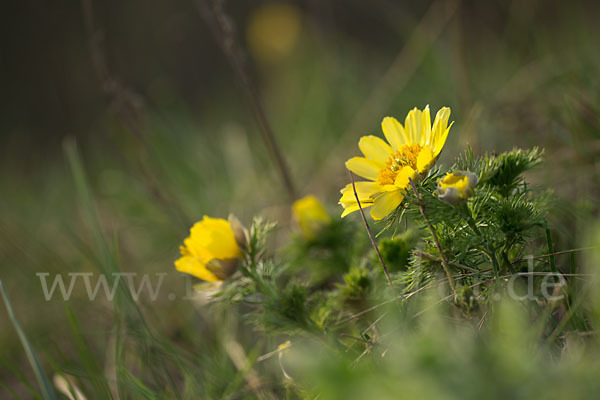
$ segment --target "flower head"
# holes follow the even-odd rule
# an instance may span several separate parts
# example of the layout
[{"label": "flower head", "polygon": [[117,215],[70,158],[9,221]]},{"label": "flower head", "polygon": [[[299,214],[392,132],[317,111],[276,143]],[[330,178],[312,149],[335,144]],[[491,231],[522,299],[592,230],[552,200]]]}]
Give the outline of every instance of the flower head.
[{"label": "flower head", "polygon": [[263,5],[258,7],[250,16],[247,32],[248,47],[252,54],[261,62],[267,64],[271,64],[280,61],[290,54],[293,50],[298,41],[301,32],[302,24],[302,19],[301,10],[292,3],[284,2],[268,2]]},{"label": "flower head", "polygon": [[473,192],[478,182],[478,178],[476,174],[466,171],[455,171],[445,175],[444,177],[438,180],[438,195],[439,199],[451,204],[455,204],[473,195]]},{"label": "flower head", "polygon": [[242,248],[245,244],[246,232],[235,216],[230,216],[229,220],[204,216],[202,220],[194,224],[190,231],[190,236],[184,240],[184,244],[180,247],[181,257],[174,262],[177,270],[194,276],[208,282],[214,282],[223,281],[235,272],[238,261],[243,257]]},{"label": "flower head", "polygon": [[[364,136],[359,141],[359,148],[365,157],[353,157],[346,162],[346,168],[369,181],[355,182],[356,191],[362,208],[371,207],[371,216],[377,221],[388,215],[398,207],[404,198],[404,194],[410,179],[416,181],[431,168],[439,156],[445,143],[452,124],[448,125],[451,110],[447,107],[441,108],[437,113],[432,127],[429,106],[422,110],[415,108],[408,113],[404,126],[393,117],[385,117],[382,122],[382,129],[387,142],[376,136]],[[344,208],[343,217],[359,209],[352,185],[348,184],[341,192],[342,196],[339,202]]]},{"label": "flower head", "polygon": [[304,236],[309,239],[315,237],[316,233],[325,225],[331,222],[331,218],[320,201],[312,194],[294,202],[292,209],[294,218],[298,224]]}]

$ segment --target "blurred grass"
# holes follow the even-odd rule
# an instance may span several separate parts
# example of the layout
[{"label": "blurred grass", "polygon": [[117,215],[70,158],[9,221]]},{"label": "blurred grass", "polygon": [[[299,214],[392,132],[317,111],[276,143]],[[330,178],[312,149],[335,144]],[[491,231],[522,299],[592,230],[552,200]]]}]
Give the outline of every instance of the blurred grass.
[{"label": "blurred grass", "polygon": [[45,372],[42,368],[34,350],[32,349],[31,345],[16,316],[9,298],[1,281],[0,282],[0,291],[12,324],[18,336],[26,355],[30,365],[34,373],[40,389],[43,395],[44,399],[49,400],[55,399],[54,391],[51,386]]},{"label": "blurred grass", "polygon": [[[585,227],[598,218],[600,131],[600,55],[596,50],[598,9],[594,2],[525,2],[473,4],[438,1],[418,6],[377,0],[371,7],[355,1],[341,14],[339,1],[324,5],[324,9],[298,6],[302,27],[291,50],[275,62],[264,64],[249,54],[268,115],[300,188],[325,198],[329,209],[337,214],[337,190],[347,182],[342,161],[357,153],[356,140],[363,134],[380,135],[379,123],[384,115],[401,116],[413,106],[452,107],[455,123],[441,162],[448,164],[467,142],[478,152],[537,145],[546,148],[546,164],[532,179],[553,188],[564,206],[552,222],[559,231],[553,247],[560,249],[579,247]],[[44,131],[38,124],[24,120],[15,125],[5,125],[0,174],[0,275],[33,348],[60,349],[63,364],[82,356],[103,365],[106,348],[119,324],[108,301],[90,303],[77,287],[67,314],[61,301],[44,302],[36,272],[62,273],[111,271],[115,265],[127,272],[169,272],[163,293],[184,293],[183,281],[171,266],[188,227],[204,214],[224,216],[233,211],[246,222],[259,213],[281,221],[283,237],[288,224],[288,203],[247,107],[241,99],[230,69],[220,61],[214,71],[202,69],[207,90],[192,85],[200,94],[191,95],[182,83],[196,79],[193,71],[176,78],[156,58],[151,70],[160,71],[149,79],[134,58],[126,58],[127,46],[119,47],[117,35],[144,35],[108,26],[107,49],[123,58],[111,59],[116,70],[138,90],[144,104],[138,111],[140,130],[131,129],[119,116],[120,103],[83,110],[88,117],[81,132],[59,131],[63,126],[49,126],[53,140],[43,139]],[[153,351],[175,354],[185,348],[195,357],[173,356],[173,363],[190,365],[185,383],[192,388],[200,375],[207,398],[237,391],[245,382],[230,378],[240,373],[222,348],[224,316],[197,309],[189,302],[169,301],[166,297],[141,307],[154,332],[135,331],[152,364],[161,364],[160,356],[152,359]],[[16,334],[10,329],[0,330],[3,385],[25,397],[30,373]],[[115,366],[123,381],[151,398],[158,395],[129,371],[126,350],[134,342],[131,337],[114,339],[123,364]],[[239,321],[228,321],[244,348],[252,348],[257,338]],[[63,136],[75,134],[82,153],[80,162],[69,144],[66,163],[61,149]],[[238,21],[241,36],[254,9],[244,9]],[[223,57],[198,46],[202,61]],[[157,381],[162,383],[177,366],[167,365]],[[97,374],[100,367],[89,364],[80,376]],[[88,171],[90,192],[86,190],[80,167]],[[267,376],[278,376],[277,366],[269,365]],[[167,63],[183,65],[185,53]],[[182,346],[178,352],[167,347],[168,340]],[[74,183],[68,164],[76,165]],[[50,349],[42,359],[58,357]],[[132,10],[112,10],[128,16]],[[77,108],[62,115],[68,120]],[[80,321],[73,330],[74,314]]]}]

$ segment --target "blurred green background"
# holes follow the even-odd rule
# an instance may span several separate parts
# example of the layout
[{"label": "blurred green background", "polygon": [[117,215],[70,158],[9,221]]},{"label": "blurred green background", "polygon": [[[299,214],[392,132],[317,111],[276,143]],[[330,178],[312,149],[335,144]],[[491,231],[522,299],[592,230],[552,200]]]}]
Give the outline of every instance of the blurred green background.
[{"label": "blurred green background", "polygon": [[[32,342],[44,355],[60,352],[67,361],[77,354],[61,299],[45,302],[36,273],[97,272],[91,229],[85,221],[64,151],[64,141],[76,140],[90,184],[104,233],[118,253],[120,269],[133,272],[168,272],[163,293],[182,293],[184,283],[172,265],[189,227],[204,215],[224,217],[231,211],[247,223],[259,213],[280,222],[278,242],[289,232],[289,199],[264,144],[234,67],[220,48],[224,37],[211,31],[210,22],[202,16],[203,2],[87,1],[34,2],[29,0],[3,4],[0,44],[0,135],[0,277]],[[381,135],[379,124],[387,114],[402,120],[411,107],[451,107],[454,124],[441,160],[447,166],[468,143],[477,153],[535,146],[545,148],[545,162],[530,181],[548,186],[556,192],[560,208],[553,221],[558,233],[557,248],[575,248],[581,243],[580,232],[597,219],[600,190],[600,25],[600,3],[593,1],[476,1],[308,0],[295,2],[227,2],[225,6],[244,60],[300,195],[316,193],[335,216],[342,212],[337,203],[338,191],[348,180],[343,161],[357,153],[357,139],[364,134]],[[157,330],[188,347],[219,335],[219,328],[191,304],[168,300],[165,295],[144,307]],[[114,325],[110,303],[99,301],[91,303],[78,287],[69,303],[81,320],[82,333],[100,355]],[[14,371],[29,371],[17,336],[0,308],[0,381],[20,394],[24,384]]]}]

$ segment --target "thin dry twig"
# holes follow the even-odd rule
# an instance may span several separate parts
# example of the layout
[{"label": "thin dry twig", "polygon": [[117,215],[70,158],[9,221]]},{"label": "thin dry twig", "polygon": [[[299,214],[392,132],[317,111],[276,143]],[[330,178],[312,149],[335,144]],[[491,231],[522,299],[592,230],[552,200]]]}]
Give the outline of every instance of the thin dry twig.
[{"label": "thin dry twig", "polygon": [[[536,259],[540,259],[548,257],[552,257],[558,255],[589,250],[597,249],[599,247],[597,246],[591,246],[589,247],[579,248],[561,251],[556,252],[537,256],[531,257],[530,258]],[[511,263],[514,264],[521,262],[527,261],[529,258],[520,258],[516,260]]]},{"label": "thin dry twig", "polygon": [[200,0],[196,0],[196,5],[199,13],[208,25],[227,58],[232,66],[256,121],[262,138],[274,162],[277,167],[283,183],[291,200],[295,200],[297,193],[288,165],[278,144],[271,126],[264,110],[259,93],[252,80],[244,59],[243,52],[236,38],[234,23],[224,9],[224,0],[209,0]]},{"label": "thin dry twig", "polygon": [[262,390],[262,385],[261,380],[258,374],[251,366],[252,365],[240,343],[232,339],[224,341],[224,348],[230,359],[238,371],[242,373],[248,385],[258,399],[264,399],[269,398]]},{"label": "thin dry twig", "polygon": [[[362,338],[354,336],[349,334],[343,333],[341,333],[340,336],[347,337],[353,339],[357,342],[363,343],[365,344],[369,344],[370,342]],[[346,353],[350,348],[351,346],[346,349]]]},{"label": "thin dry twig", "polygon": [[[417,313],[412,316],[412,318],[415,318],[421,315],[427,311],[444,302],[450,299],[456,295],[453,294],[446,296],[437,301],[433,304],[423,309]],[[495,281],[497,278],[493,276],[493,278],[486,280],[478,282],[467,287],[471,289],[476,287],[482,285]],[[510,277],[510,275],[506,275],[504,276],[500,276],[499,278],[502,279],[508,277]]]},{"label": "thin dry twig", "polygon": [[354,314],[346,318],[341,321],[337,322],[334,326],[339,326],[358,318],[366,314],[394,301],[402,297],[397,297],[399,298],[390,299],[383,302],[370,307],[364,310]]},{"label": "thin dry twig", "polygon": [[[396,300],[399,299],[405,300],[423,291],[428,289],[432,289],[446,282],[447,278],[443,278],[438,281],[422,287],[411,292],[398,297],[394,299],[390,299],[383,302],[370,307],[366,309],[352,315],[336,323],[335,326],[339,326],[358,318],[364,315]],[[457,275],[456,277],[460,279],[475,275],[477,273],[470,273],[466,274]],[[489,272],[491,269],[479,271],[482,273],[485,272]]]},{"label": "thin dry twig", "polygon": [[376,326],[387,314],[388,313],[384,313],[380,316],[365,329],[363,331],[361,334],[363,336],[370,330],[376,327]]},{"label": "thin dry twig", "polygon": [[257,357],[256,362],[261,362],[266,360],[274,356],[279,354],[284,351],[288,350],[293,344],[290,341],[285,347],[281,346],[275,350],[272,351],[262,355],[262,356]]},{"label": "thin dry twig", "polygon": [[456,288],[455,283],[448,265],[448,261],[447,261],[436,233],[434,228],[427,216],[425,212],[424,206],[419,195],[416,187],[412,179],[409,177],[409,181],[419,206],[422,215],[431,233],[435,243],[438,251],[440,255],[442,265],[448,278],[448,281],[455,296],[456,294]]},{"label": "thin dry twig", "polygon": [[552,272],[518,272],[513,275],[520,276],[547,276],[580,277],[592,277],[596,274],[583,274],[579,273],[573,274],[568,273]]},{"label": "thin dry twig", "polygon": [[396,299],[395,290],[392,281],[390,277],[388,269],[379,250],[369,226],[356,190],[354,177],[352,172],[349,172],[355,197],[358,205],[360,213],[368,234],[370,241],[378,256],[380,262],[383,268],[384,273],[394,296]]},{"label": "thin dry twig", "polygon": [[489,310],[486,310],[482,317],[477,326],[479,331],[480,330],[481,330],[485,321],[486,317],[487,317],[488,313]]}]

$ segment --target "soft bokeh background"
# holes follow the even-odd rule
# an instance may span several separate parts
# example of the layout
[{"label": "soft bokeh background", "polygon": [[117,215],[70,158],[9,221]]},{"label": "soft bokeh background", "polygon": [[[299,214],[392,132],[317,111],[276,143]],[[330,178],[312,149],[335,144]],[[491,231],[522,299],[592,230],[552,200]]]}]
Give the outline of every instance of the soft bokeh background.
[{"label": "soft bokeh background", "polygon": [[[40,2],[22,1],[3,4],[0,44],[0,165],[0,277],[32,342],[47,353],[76,354],[62,300],[45,301],[35,272],[59,273],[97,271],[90,227],[85,224],[63,148],[65,141],[76,140],[104,229],[118,251],[121,270],[139,272],[169,272],[163,293],[182,293],[183,281],[172,265],[189,226],[204,215],[225,216],[232,211],[248,224],[255,213],[279,219],[283,238],[289,226],[289,200],[266,148],[233,68],[201,13],[202,1],[157,2],[127,1]],[[434,112],[444,105],[451,106],[454,124],[441,162],[447,165],[469,143],[477,153],[535,146],[544,147],[546,163],[531,178],[535,184],[546,184],[557,193],[559,211],[554,218],[559,248],[578,247],[582,230],[598,217],[600,182],[600,50],[598,44],[600,7],[596,1],[474,1],[309,0],[294,2],[229,2],[225,5],[244,53],[246,65],[300,194],[316,193],[333,213],[338,215],[337,191],[348,179],[342,162],[357,152],[356,141],[363,134],[381,135],[379,123],[386,114],[402,119],[410,108],[429,104]],[[155,327],[176,340],[182,335],[217,336],[216,329],[189,304],[168,300],[165,295],[146,307]],[[101,301],[91,303],[77,287],[70,303],[82,320],[82,331],[100,354],[113,325],[111,305]],[[20,345],[2,307],[0,311],[0,380],[18,393],[23,387],[14,370],[28,370]]]}]

